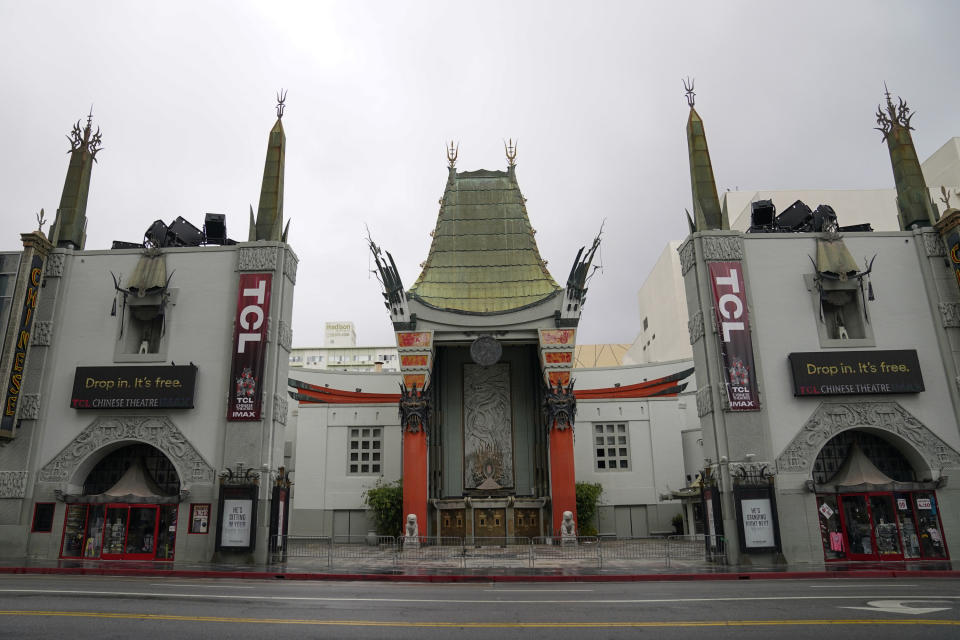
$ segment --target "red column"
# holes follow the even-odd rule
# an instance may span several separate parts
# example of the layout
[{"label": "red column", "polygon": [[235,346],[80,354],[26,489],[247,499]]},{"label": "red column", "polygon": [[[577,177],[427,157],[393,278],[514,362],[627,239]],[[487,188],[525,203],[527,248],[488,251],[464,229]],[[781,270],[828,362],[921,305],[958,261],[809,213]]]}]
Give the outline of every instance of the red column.
[{"label": "red column", "polygon": [[[429,531],[427,516],[428,482],[427,467],[428,462],[426,433],[422,429],[414,434],[405,429],[403,435],[403,468],[402,472],[403,492],[403,520],[405,524],[407,515],[416,514],[420,536],[427,536]],[[403,530],[396,533],[403,536]]]},{"label": "red column", "polygon": [[551,534],[554,535],[559,531],[564,511],[572,511],[576,523],[577,521],[573,440],[573,426],[562,430],[555,428],[551,429],[549,439],[550,459],[551,498],[553,518],[553,528]]}]

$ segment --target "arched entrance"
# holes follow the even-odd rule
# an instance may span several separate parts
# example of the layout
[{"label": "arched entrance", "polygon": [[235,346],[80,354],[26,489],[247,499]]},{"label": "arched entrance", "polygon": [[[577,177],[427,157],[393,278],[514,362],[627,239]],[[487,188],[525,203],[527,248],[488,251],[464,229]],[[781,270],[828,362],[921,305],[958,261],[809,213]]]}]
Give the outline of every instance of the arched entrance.
[{"label": "arched entrance", "polygon": [[812,476],[816,488],[821,538],[826,561],[942,560],[948,557],[934,483],[920,480],[911,462],[890,436],[884,437],[866,430],[853,429],[838,433],[822,447],[813,465]]},{"label": "arched entrance", "polygon": [[60,557],[67,558],[122,560],[173,560],[177,526],[177,512],[180,499],[180,479],[173,464],[160,450],[146,443],[133,443],[107,452],[85,477],[81,495],[65,496],[67,507]]}]

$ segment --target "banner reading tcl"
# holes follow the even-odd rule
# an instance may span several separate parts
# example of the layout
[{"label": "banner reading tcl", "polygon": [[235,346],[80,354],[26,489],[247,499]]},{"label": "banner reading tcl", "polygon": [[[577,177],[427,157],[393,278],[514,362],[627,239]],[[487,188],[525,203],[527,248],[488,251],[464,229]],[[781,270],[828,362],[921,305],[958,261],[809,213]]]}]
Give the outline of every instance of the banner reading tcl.
[{"label": "banner reading tcl", "polygon": [[270,310],[271,274],[241,274],[239,280],[239,293],[233,343],[232,365],[227,416],[228,421],[253,421],[261,419],[262,392],[262,381],[267,349],[267,320]]},{"label": "banner reading tcl", "polygon": [[714,304],[716,311],[724,376],[730,411],[742,411],[759,410],[756,376],[741,262],[710,262],[709,268]]}]

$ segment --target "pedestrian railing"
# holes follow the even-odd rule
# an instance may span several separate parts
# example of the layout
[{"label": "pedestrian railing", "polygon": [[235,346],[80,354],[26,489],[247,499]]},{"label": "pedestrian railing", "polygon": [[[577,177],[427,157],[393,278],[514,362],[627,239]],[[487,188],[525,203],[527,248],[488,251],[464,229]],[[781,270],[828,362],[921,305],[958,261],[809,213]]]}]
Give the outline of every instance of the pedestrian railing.
[{"label": "pedestrian railing", "polygon": [[640,563],[664,563],[667,568],[673,563],[725,562],[725,539],[721,536],[700,535],[628,538],[585,536],[575,538],[547,537],[436,537],[426,536],[408,537],[378,536],[369,534],[365,536],[274,536],[270,542],[273,562],[281,562],[291,559],[311,559],[330,567],[368,566],[372,569],[394,566],[418,566],[468,568],[526,568],[567,566],[572,564],[602,567],[628,566]]}]

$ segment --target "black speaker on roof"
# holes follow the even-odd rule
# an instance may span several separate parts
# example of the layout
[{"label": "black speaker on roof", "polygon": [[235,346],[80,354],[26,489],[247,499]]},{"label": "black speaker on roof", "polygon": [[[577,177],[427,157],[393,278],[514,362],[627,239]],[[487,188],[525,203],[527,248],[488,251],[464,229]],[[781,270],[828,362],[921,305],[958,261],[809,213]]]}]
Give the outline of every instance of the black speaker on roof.
[{"label": "black speaker on roof", "polygon": [[751,203],[751,230],[772,230],[775,217],[775,207],[771,200],[760,200],[755,202]]},{"label": "black speaker on roof", "polygon": [[167,247],[167,240],[168,226],[161,220],[156,220],[147,229],[144,236],[144,246],[151,248]]},{"label": "black speaker on roof", "polygon": [[204,229],[204,235],[206,244],[224,244],[227,239],[226,223],[224,214],[210,213],[205,214]]},{"label": "black speaker on roof", "polygon": [[200,246],[203,241],[203,232],[182,217],[178,216],[169,226],[167,232],[168,246]]},{"label": "black speaker on roof", "polygon": [[140,243],[135,243],[123,241],[114,240],[112,243],[111,249],[115,250],[118,249],[137,249],[145,247]]},{"label": "black speaker on roof", "polygon": [[777,216],[776,223],[780,230],[785,231],[803,231],[812,219],[812,214],[811,210],[806,204],[799,200],[797,200]]}]

